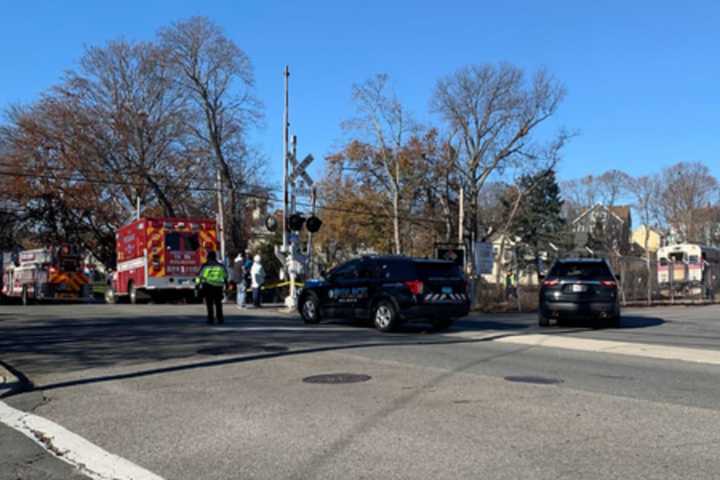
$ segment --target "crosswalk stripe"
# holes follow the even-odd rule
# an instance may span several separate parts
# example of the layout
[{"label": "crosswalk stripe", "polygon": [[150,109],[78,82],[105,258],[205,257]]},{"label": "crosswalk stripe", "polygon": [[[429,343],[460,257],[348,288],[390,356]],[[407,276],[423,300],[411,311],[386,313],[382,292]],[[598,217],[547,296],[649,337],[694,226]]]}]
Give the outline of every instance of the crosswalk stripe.
[{"label": "crosswalk stripe", "polygon": [[678,360],[688,362],[716,365],[720,365],[720,351],[653,344],[649,344],[603,340],[564,336],[558,336],[538,334],[509,336],[493,340],[499,343],[516,344],[552,348],[566,349],[596,353],[615,354],[666,360]]}]

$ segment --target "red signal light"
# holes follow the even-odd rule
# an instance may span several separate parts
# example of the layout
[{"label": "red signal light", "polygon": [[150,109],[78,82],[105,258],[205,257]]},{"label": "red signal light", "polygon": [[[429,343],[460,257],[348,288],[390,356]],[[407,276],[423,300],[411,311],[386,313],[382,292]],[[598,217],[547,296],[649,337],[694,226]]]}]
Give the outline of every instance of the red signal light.
[{"label": "red signal light", "polygon": [[551,287],[556,286],[559,284],[559,280],[557,279],[548,279],[543,281],[543,286]]},{"label": "red signal light", "polygon": [[601,281],[601,284],[606,287],[615,288],[617,285],[615,281],[608,280],[605,280]]}]

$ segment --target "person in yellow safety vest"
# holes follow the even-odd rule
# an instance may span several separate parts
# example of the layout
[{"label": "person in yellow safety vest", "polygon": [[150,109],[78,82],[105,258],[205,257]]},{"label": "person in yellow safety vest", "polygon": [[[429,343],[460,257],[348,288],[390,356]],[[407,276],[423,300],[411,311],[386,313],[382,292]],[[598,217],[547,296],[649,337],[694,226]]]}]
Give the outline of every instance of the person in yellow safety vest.
[{"label": "person in yellow safety vest", "polygon": [[517,288],[515,274],[511,272],[506,272],[505,287],[506,300],[508,301],[512,298],[517,299]]},{"label": "person in yellow safety vest", "polygon": [[222,324],[224,321],[222,302],[224,294],[224,290],[227,286],[228,280],[227,272],[224,266],[218,262],[216,252],[210,250],[207,255],[207,261],[202,267],[195,280],[202,290],[207,309],[207,324],[213,324],[217,318],[217,324]]}]

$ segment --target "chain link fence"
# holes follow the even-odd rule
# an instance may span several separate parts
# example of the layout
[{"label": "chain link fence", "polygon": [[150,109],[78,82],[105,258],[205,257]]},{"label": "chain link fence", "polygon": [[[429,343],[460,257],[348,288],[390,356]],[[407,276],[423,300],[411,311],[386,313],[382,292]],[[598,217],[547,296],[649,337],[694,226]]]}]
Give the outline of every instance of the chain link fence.
[{"label": "chain link fence", "polygon": [[[623,304],[671,304],[694,303],[708,303],[720,300],[720,265],[707,263],[701,265],[691,265],[680,262],[671,264],[664,270],[664,274],[658,272],[658,265],[654,257],[649,260],[643,257],[624,256],[611,260],[613,269],[619,276],[620,297]],[[695,273],[689,274],[693,268]]]},{"label": "chain link fence", "polygon": [[[609,259],[613,269],[619,278],[619,294],[622,305],[647,305],[692,304],[720,302],[720,264],[703,263],[700,275],[697,269],[701,267],[678,263],[671,265],[666,274],[659,275],[657,261],[652,257],[649,262],[645,257],[625,256]],[[537,309],[539,286],[528,282],[521,282],[510,292],[503,284],[499,285],[492,281],[482,279],[471,283],[475,294],[474,308],[483,311],[532,311]],[[693,275],[688,274],[691,268],[696,269]]]}]

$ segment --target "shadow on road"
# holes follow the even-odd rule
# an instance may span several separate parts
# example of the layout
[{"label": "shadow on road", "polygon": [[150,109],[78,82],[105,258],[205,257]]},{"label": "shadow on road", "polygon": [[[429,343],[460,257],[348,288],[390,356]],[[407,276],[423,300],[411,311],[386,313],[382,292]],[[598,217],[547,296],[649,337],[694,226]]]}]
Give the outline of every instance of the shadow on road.
[{"label": "shadow on road", "polygon": [[585,319],[571,318],[564,319],[559,323],[563,326],[571,327],[594,328],[601,328],[605,330],[635,329],[642,328],[655,327],[664,324],[665,320],[656,317],[636,316],[622,316],[621,320],[621,324],[619,328],[615,327],[605,327],[603,324],[603,320],[593,321],[589,321]]},{"label": "shadow on road", "polygon": [[[161,368],[146,369],[127,373],[99,376],[45,384],[32,384],[28,379],[28,384],[20,391],[14,393],[15,395],[35,391],[47,391],[84,385],[101,383],[191,370],[271,359],[281,357],[364,348],[372,348],[394,346],[398,347],[416,345],[467,344],[471,343],[490,342],[508,336],[505,333],[478,339],[442,339],[419,342],[377,342],[355,343],[288,350],[281,348],[265,353],[198,362]],[[517,353],[516,351],[495,355],[499,357]],[[522,351],[527,350],[533,347],[524,347]]]},{"label": "shadow on road", "polygon": [[[40,315],[0,323],[0,351],[4,359],[32,380],[70,374],[96,368],[131,367],[154,362],[175,361],[203,356],[233,355],[233,358],[211,359],[182,365],[148,369],[126,374],[110,375],[35,386],[39,390],[53,389],[100,382],[291,355],[348,349],[395,346],[484,342],[510,335],[522,334],[535,327],[534,315],[511,315],[486,318],[468,318],[457,321],[452,334],[494,332],[498,334],[483,338],[445,336],[423,323],[405,325],[393,334],[382,334],[363,323],[332,321],[309,327],[302,324],[300,318],[247,311],[241,316],[228,312],[225,325],[217,327],[207,326],[201,308],[193,309],[176,309],[174,316],[165,309],[133,312],[126,310],[104,309],[97,312],[73,309],[46,320]],[[629,316],[623,318],[623,329],[641,328],[659,325],[664,322],[658,318]],[[539,331],[550,334],[572,334],[588,330],[552,328]],[[79,319],[75,312],[85,317]]]}]

